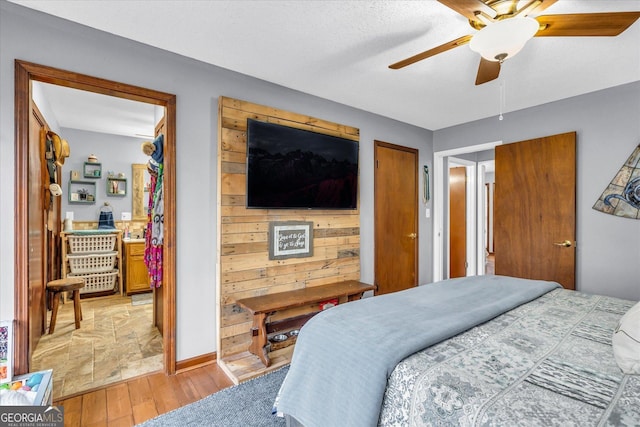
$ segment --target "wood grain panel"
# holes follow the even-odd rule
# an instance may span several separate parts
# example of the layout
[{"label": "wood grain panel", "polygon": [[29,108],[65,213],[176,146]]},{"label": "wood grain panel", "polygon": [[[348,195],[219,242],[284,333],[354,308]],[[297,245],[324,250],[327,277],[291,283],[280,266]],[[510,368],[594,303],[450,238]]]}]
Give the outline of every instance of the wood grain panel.
[{"label": "wood grain panel", "polygon": [[[359,210],[274,210],[246,208],[246,131],[248,118],[279,124],[359,141],[359,129],[304,115],[222,96],[219,100],[218,159],[218,308],[219,324],[217,356],[222,367],[228,372],[236,370],[233,374],[236,378],[253,377],[263,368],[260,363],[244,363],[251,340],[251,317],[234,302],[239,299],[316,286],[340,281],[360,279],[360,235]],[[313,221],[314,245],[312,257],[269,261],[268,252],[269,221]],[[291,350],[273,355],[284,364]],[[299,313],[308,313],[318,307],[305,307],[298,309]]]},{"label": "wood grain panel", "polygon": [[222,162],[222,172],[224,173],[239,174],[243,174],[245,173],[245,169],[246,167],[244,161],[243,163],[229,162]]},{"label": "wood grain panel", "polygon": [[[495,253],[495,274],[525,278],[554,281],[569,289],[575,289],[576,231],[576,132],[571,132],[507,144],[496,147],[495,158],[496,195],[494,205],[496,221],[494,225]],[[567,241],[571,244],[566,247],[561,243]]]}]

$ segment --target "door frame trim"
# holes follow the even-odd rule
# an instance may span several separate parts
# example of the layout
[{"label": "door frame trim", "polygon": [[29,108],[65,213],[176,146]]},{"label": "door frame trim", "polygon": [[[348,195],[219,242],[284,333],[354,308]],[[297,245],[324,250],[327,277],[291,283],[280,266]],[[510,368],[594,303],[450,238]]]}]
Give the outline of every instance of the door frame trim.
[{"label": "door frame trim", "polygon": [[482,224],[478,220],[477,235],[478,242],[477,263],[478,275],[484,275],[486,272],[486,264],[485,243],[490,231],[486,228],[487,220],[486,213],[489,207],[486,202],[485,194],[487,182],[485,180],[485,174],[487,165],[491,164],[495,165],[495,160],[489,160],[487,161],[481,161],[477,163],[477,177],[476,175],[478,191],[476,218],[483,218]]},{"label": "door frame trim", "polygon": [[449,171],[445,166],[445,158],[447,157],[493,149],[497,146],[504,143],[501,141],[490,142],[434,152],[433,157],[433,220],[433,281],[435,282],[443,280],[444,276],[443,256],[446,249],[443,236],[444,218],[447,211],[444,205],[444,195],[447,190],[446,186],[448,182],[445,178],[445,173]]},{"label": "door frame trim", "polygon": [[164,176],[164,195],[163,300],[163,329],[164,371],[167,375],[174,374],[176,369],[176,313],[175,309],[176,289],[176,109],[176,96],[171,94],[24,61],[16,59],[14,67],[15,73],[15,99],[14,110],[15,132],[15,208],[14,231],[15,239],[14,248],[16,264],[14,278],[14,316],[16,320],[15,337],[14,369],[17,375],[29,372],[29,354],[34,349],[29,349],[28,282],[28,186],[28,147],[30,106],[32,97],[31,84],[32,80],[163,106],[165,110],[166,124],[164,154],[165,171]]}]

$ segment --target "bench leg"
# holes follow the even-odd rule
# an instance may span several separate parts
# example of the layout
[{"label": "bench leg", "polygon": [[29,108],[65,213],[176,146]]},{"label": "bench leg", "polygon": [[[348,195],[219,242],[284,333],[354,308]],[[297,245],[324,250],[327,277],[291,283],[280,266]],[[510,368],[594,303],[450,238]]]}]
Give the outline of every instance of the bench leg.
[{"label": "bench leg", "polygon": [[80,320],[82,320],[82,315],[80,301],[80,295],[79,290],[74,290],[73,292],[74,308],[75,324],[75,328],[78,329],[80,328]]},{"label": "bench leg", "polygon": [[53,303],[51,319],[49,330],[49,334],[53,334],[55,327],[59,304],[60,295],[56,292],[52,292],[53,298]]},{"label": "bench leg", "polygon": [[267,345],[266,323],[265,325],[266,317],[266,313],[255,313],[253,317],[252,340],[249,351],[259,358],[265,367],[270,366],[270,360],[267,354],[266,343]]}]

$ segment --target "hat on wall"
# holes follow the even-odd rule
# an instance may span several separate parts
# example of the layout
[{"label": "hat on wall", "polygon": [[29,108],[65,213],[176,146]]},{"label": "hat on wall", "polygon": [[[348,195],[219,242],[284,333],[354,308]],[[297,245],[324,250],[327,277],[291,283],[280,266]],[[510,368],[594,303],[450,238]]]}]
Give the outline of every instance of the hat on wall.
[{"label": "hat on wall", "polygon": [[143,152],[147,155],[151,157],[156,163],[161,164],[163,163],[164,155],[163,148],[164,142],[164,138],[163,134],[159,134],[153,142],[147,141],[143,142],[141,147]]},{"label": "hat on wall", "polygon": [[67,141],[59,137],[56,133],[49,131],[49,135],[53,142],[55,157],[55,161],[56,165],[62,167],[66,158],[70,156],[70,148]]}]

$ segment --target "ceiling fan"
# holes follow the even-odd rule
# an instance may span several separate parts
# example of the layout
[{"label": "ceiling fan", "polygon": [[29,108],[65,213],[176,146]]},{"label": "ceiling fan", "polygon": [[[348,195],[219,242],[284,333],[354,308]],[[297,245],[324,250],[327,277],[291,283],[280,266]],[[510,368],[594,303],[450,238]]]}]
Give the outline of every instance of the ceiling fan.
[{"label": "ceiling fan", "polygon": [[388,68],[399,69],[435,55],[468,43],[471,49],[479,53],[481,58],[475,84],[479,85],[496,79],[499,75],[502,62],[518,53],[530,38],[537,37],[616,36],[624,31],[640,17],[640,11],[545,15],[534,18],[526,16],[534,12],[539,13],[553,4],[558,0],[437,0],[441,3],[467,18],[472,28],[480,31],[472,35],[466,35],[393,64]]}]

